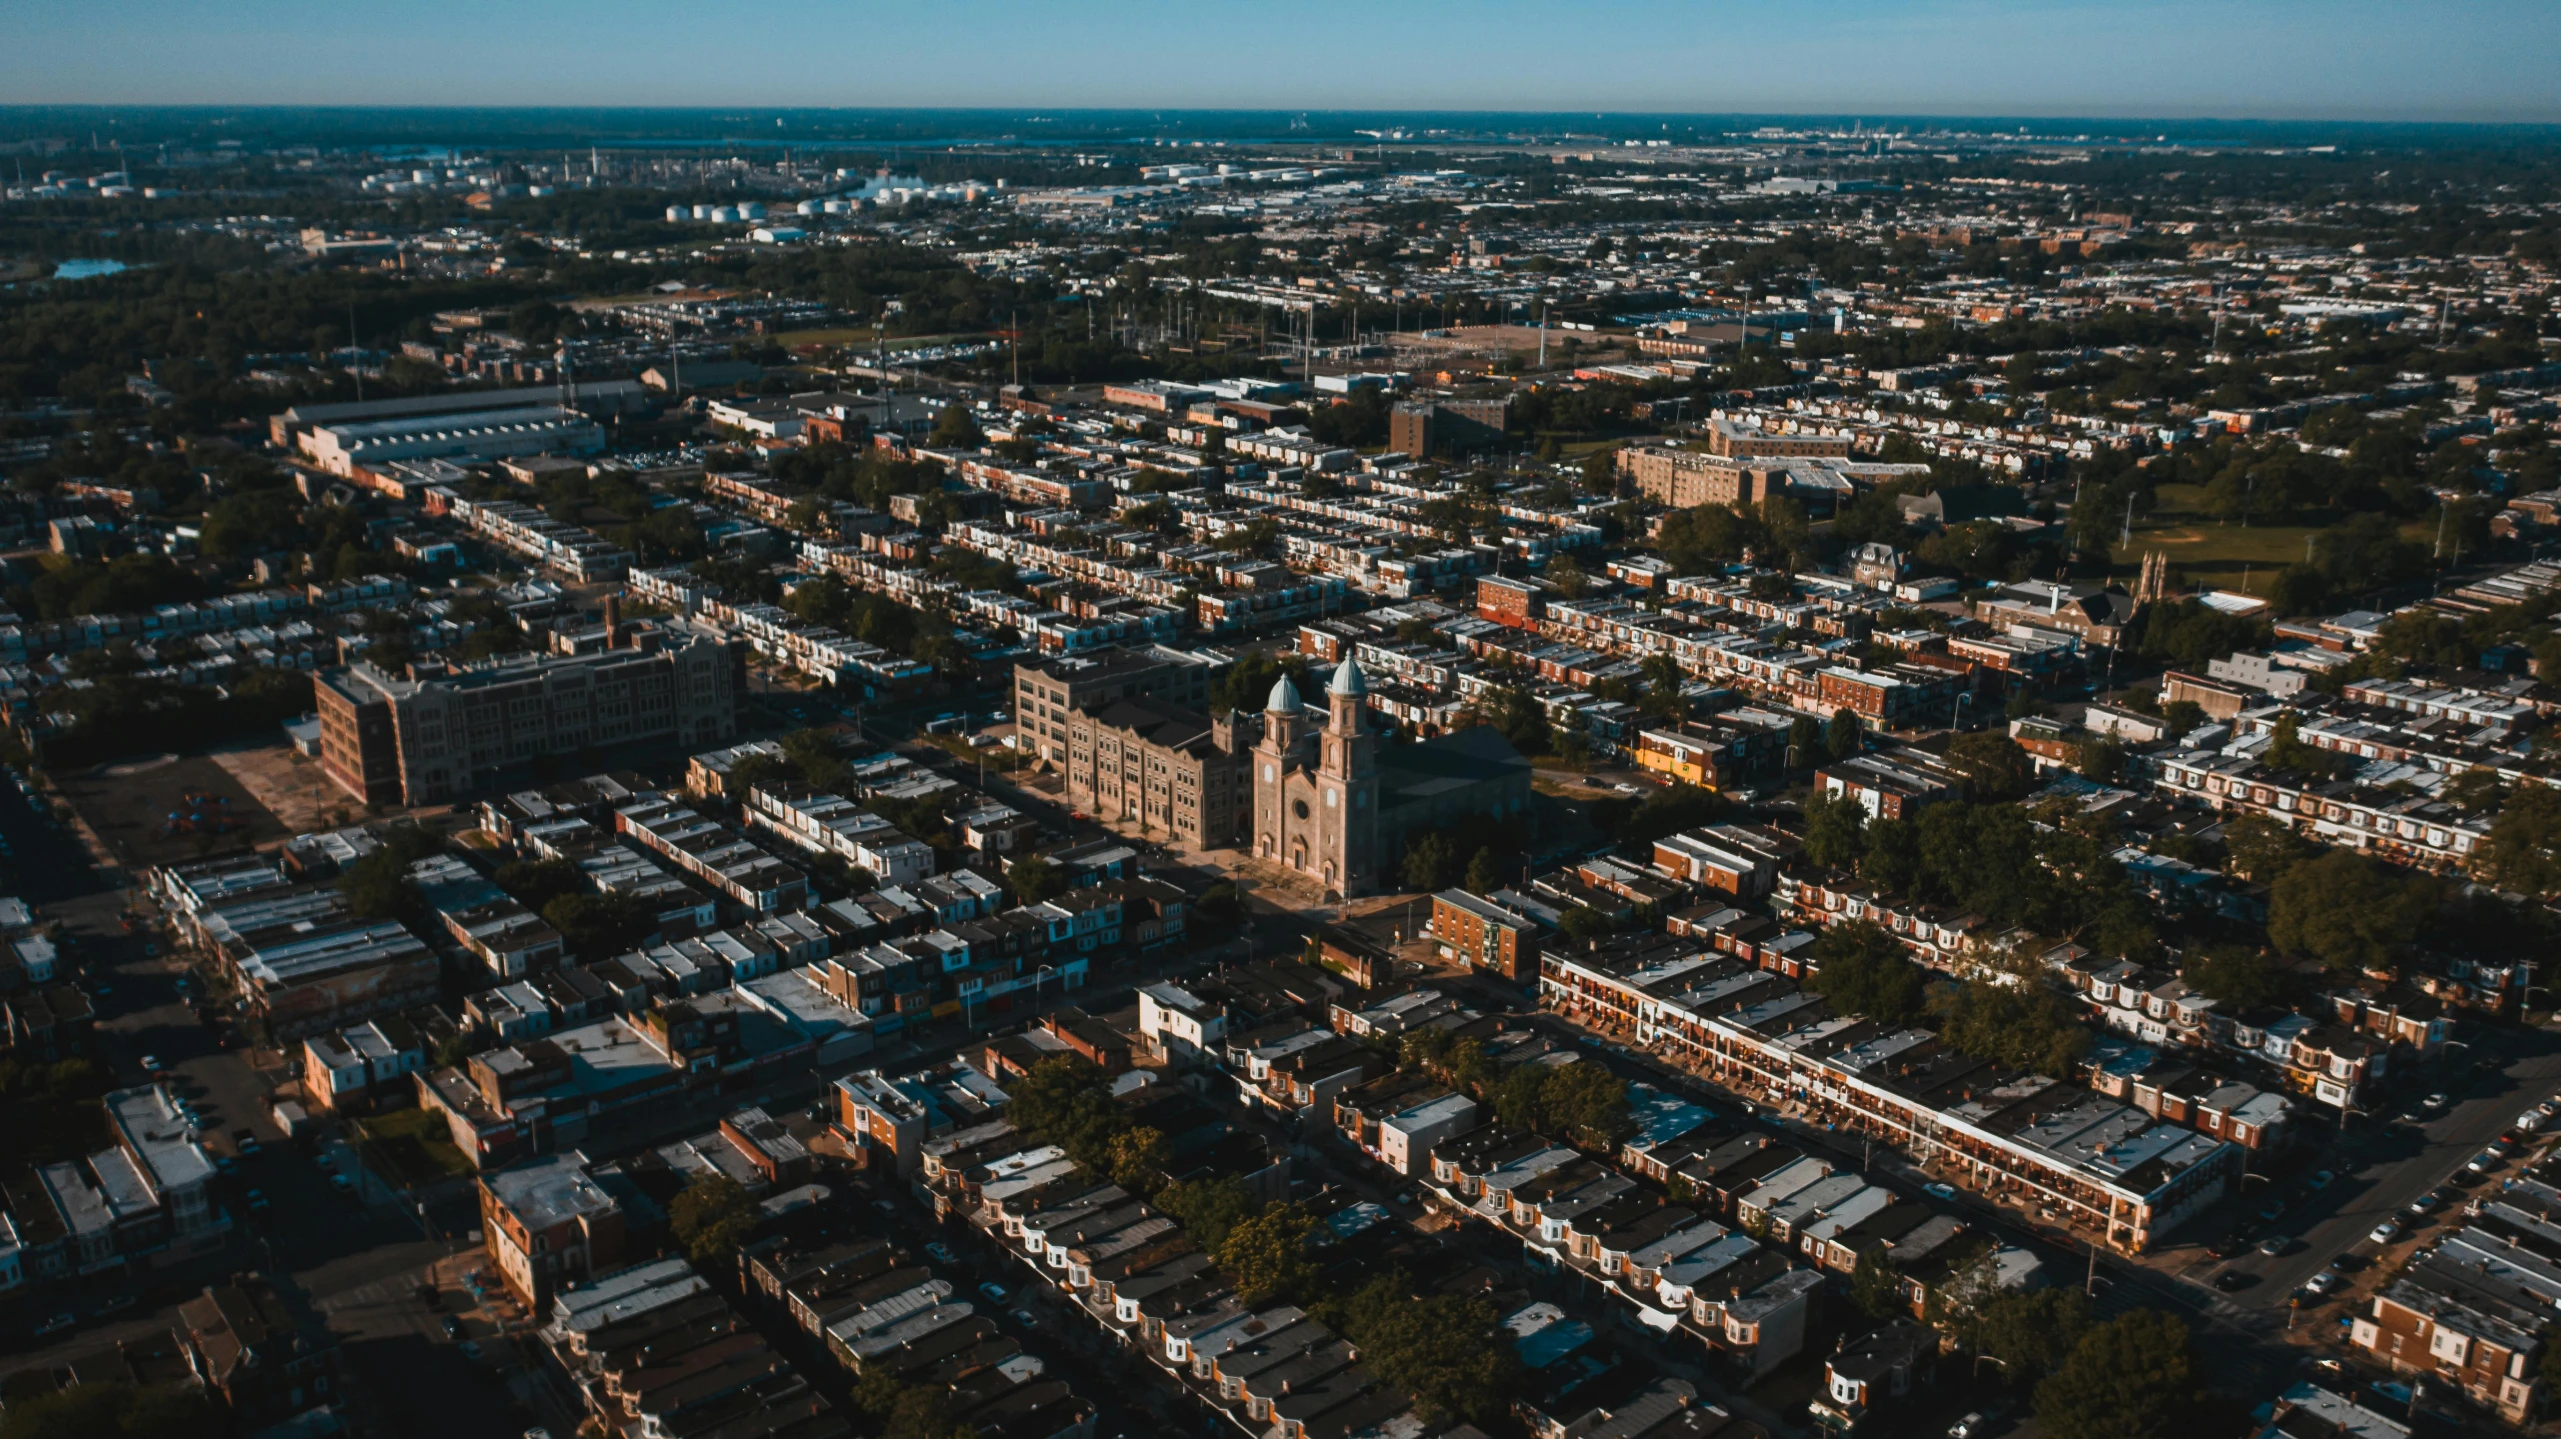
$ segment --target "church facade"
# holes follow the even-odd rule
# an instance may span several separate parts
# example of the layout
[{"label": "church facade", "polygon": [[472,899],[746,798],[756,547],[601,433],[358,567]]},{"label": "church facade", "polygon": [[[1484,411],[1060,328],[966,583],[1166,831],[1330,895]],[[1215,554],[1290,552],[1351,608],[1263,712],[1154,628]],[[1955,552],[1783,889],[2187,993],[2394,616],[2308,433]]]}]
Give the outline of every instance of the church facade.
[{"label": "church facade", "polygon": [[1367,686],[1355,660],[1345,658],[1324,689],[1326,709],[1321,718],[1310,711],[1287,676],[1275,683],[1263,717],[1263,734],[1251,753],[1252,853],[1311,879],[1331,898],[1379,893],[1409,831],[1477,817],[1524,814],[1530,803],[1531,766],[1497,732],[1482,726],[1419,744],[1382,747],[1367,721]]}]

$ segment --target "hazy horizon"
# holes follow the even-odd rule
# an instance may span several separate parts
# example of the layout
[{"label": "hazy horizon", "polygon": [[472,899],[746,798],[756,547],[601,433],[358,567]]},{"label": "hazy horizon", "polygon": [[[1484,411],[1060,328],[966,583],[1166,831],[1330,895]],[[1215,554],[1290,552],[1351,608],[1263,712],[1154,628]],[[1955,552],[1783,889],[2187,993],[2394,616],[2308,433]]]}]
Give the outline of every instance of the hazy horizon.
[{"label": "hazy horizon", "polygon": [[2455,7],[2360,0],[2125,5],[1851,0],[1771,10],[1657,0],[1598,0],[1569,8],[1432,0],[1390,8],[1317,0],[1282,11],[1131,0],[1109,8],[967,0],[931,7],[773,5],[746,12],[644,1],[614,6],[583,0],[530,9],[459,0],[432,9],[251,0],[213,10],[158,0],[104,0],[20,14],[0,67],[0,101],[15,105],[1004,108],[1764,115],[2537,124],[2561,121],[2552,75],[2561,56],[2561,7],[2504,0]]}]

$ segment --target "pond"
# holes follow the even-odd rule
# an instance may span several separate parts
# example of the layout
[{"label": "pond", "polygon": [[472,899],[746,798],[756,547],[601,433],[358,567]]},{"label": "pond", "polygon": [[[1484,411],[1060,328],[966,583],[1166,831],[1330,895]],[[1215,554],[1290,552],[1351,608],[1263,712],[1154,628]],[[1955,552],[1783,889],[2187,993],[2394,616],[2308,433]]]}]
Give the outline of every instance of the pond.
[{"label": "pond", "polygon": [[107,276],[125,271],[128,267],[124,262],[108,259],[78,259],[63,261],[58,264],[53,277],[58,280],[76,280]]}]

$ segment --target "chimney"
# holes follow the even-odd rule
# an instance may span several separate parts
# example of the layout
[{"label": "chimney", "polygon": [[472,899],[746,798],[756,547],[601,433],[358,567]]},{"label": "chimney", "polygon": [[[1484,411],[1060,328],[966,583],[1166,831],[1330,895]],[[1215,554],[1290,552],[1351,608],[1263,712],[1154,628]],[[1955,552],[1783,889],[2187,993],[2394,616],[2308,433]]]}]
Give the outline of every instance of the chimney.
[{"label": "chimney", "polygon": [[602,601],[603,620],[606,633],[605,643],[608,649],[620,649],[622,642],[622,630],[620,596],[616,594],[608,594]]}]

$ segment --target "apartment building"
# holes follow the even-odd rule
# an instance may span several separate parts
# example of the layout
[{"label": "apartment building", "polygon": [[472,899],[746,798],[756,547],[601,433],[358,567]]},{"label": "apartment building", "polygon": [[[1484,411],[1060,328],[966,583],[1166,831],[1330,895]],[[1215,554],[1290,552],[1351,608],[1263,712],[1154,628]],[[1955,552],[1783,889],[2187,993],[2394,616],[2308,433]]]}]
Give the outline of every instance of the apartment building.
[{"label": "apartment building", "polygon": [[486,782],[492,771],[534,759],[624,743],[671,741],[707,747],[734,739],[744,683],[743,652],[733,644],[696,631],[678,631],[674,643],[651,649],[615,649],[589,655],[520,657],[465,667],[414,665],[398,676],[362,661],[315,677],[314,692],[321,724],[321,763],[331,780],[368,805],[422,805],[453,800]]},{"label": "apartment building", "polygon": [[1517,983],[1532,981],[1538,970],[1542,925],[1534,916],[1465,890],[1451,889],[1435,894],[1429,930],[1438,953],[1445,959],[1459,960]]},{"label": "apartment building", "polygon": [[1193,710],[1207,710],[1210,686],[1220,667],[1211,657],[1159,647],[1110,651],[1090,657],[1068,657],[1017,664],[1014,673],[1014,716],[1019,736],[1018,747],[1043,767],[1064,769],[1069,745],[1069,721],[1076,712],[1100,709],[1122,701],[1145,698]]},{"label": "apartment building", "polygon": [[494,1266],[518,1302],[539,1313],[562,1288],[615,1268],[625,1253],[625,1215],[621,1203],[592,1177],[583,1156],[574,1152],[547,1155],[480,1178],[478,1188],[485,1247]]},{"label": "apartment building", "polygon": [[1135,828],[1141,835],[1163,835],[1189,847],[1218,848],[1237,843],[1244,830],[1250,798],[1246,749],[1255,732],[1251,717],[1232,712],[1214,718],[1146,696],[1092,708],[1071,708],[1067,722],[1065,785],[1069,803],[1090,812],[1102,823]]}]

